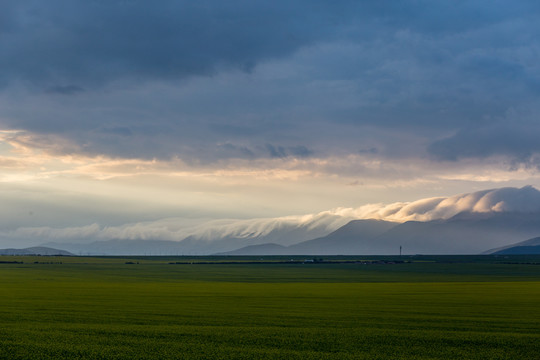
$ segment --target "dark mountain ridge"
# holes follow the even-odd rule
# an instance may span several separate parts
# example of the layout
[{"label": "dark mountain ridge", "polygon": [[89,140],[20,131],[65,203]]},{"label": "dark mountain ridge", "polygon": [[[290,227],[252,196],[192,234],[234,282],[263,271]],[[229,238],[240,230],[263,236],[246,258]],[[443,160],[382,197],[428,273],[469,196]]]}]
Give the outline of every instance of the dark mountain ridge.
[{"label": "dark mountain ridge", "polygon": [[[462,212],[448,219],[423,222],[417,221],[409,221],[401,223],[370,219],[364,220],[353,220],[327,235],[295,243],[289,231],[281,233],[284,238],[274,242],[276,236],[249,238],[223,237],[217,240],[203,240],[189,237],[181,241],[151,240],[121,240],[97,241],[86,244],[48,243],[47,246],[64,249],[74,254],[85,255],[203,255],[213,254],[236,255],[390,255],[400,254],[400,246],[403,254],[478,254],[490,249],[498,248],[540,235],[540,212],[490,212],[486,213]],[[533,248],[523,248],[519,251],[533,251]],[[533,246],[525,244],[521,246]]]},{"label": "dark mountain ridge", "polygon": [[[401,247],[404,254],[476,254],[484,252],[486,248],[490,248],[506,245],[524,238],[540,235],[540,212],[495,212],[483,213],[463,212],[445,220],[436,220],[424,222],[416,221],[410,221],[403,223],[393,223],[377,220],[354,220],[326,236],[298,243],[279,250],[279,254],[326,255],[339,255],[356,254],[360,255],[393,254],[398,254]],[[237,253],[233,251],[227,253],[233,255]]]}]

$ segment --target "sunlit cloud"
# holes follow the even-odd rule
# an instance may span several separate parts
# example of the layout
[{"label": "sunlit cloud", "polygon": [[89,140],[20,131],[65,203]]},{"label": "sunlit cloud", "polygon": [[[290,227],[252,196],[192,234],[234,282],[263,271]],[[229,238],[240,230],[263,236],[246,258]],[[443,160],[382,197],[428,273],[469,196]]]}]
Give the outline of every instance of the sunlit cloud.
[{"label": "sunlit cloud", "polygon": [[428,198],[410,202],[399,202],[388,204],[369,204],[354,208],[338,208],[311,214],[270,218],[212,220],[208,219],[167,218],[158,220],[124,224],[119,226],[102,226],[96,223],[78,227],[53,228],[49,227],[21,227],[1,234],[7,239],[36,239],[36,241],[84,242],[115,239],[128,240],[158,240],[181,241],[189,238],[192,241],[206,243],[218,242],[226,238],[245,239],[257,244],[257,238],[263,238],[278,230],[287,235],[299,228],[302,232],[296,232],[294,237],[286,236],[277,237],[274,241],[286,245],[328,234],[352,220],[365,219],[373,219],[397,222],[447,219],[464,212],[480,213],[497,212],[540,212],[540,192],[531,186],[522,188],[502,188],[446,197]]},{"label": "sunlit cloud", "polygon": [[[294,206],[290,206],[288,214],[303,212],[316,203],[313,194],[317,193],[319,202],[317,209],[346,205],[353,206],[379,200],[389,200],[398,193],[408,192],[407,200],[414,196],[421,196],[423,189],[430,188],[435,195],[442,184],[455,184],[457,192],[467,184],[477,184],[482,187],[504,184],[522,186],[526,184],[540,184],[540,174],[536,168],[506,165],[503,159],[495,158],[480,164],[472,160],[465,160],[460,163],[441,164],[428,159],[392,159],[380,154],[368,153],[350,154],[345,156],[268,158],[252,159],[225,159],[212,163],[197,164],[186,162],[178,157],[166,159],[149,159],[127,158],[58,151],[58,146],[51,145],[52,138],[37,137],[26,131],[0,131],[0,181],[4,183],[27,183],[67,191],[87,192],[88,196],[109,196],[112,201],[124,201],[130,197],[135,201],[153,202],[157,201],[170,206],[177,200],[195,207],[197,203],[225,209],[226,199],[234,205],[243,203],[247,206],[253,206],[257,203],[269,208],[286,209],[285,198],[292,196],[298,199]],[[368,192],[374,196],[365,197]],[[57,144],[65,143],[58,139]]]}]

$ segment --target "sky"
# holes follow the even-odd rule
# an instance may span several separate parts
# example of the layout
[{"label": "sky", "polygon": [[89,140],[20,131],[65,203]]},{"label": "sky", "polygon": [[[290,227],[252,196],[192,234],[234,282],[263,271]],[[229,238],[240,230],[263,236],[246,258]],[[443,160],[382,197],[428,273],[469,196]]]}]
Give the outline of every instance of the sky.
[{"label": "sky", "polygon": [[540,5],[535,1],[432,1],[408,0],[397,2],[363,1],[199,1],[163,0],[156,3],[136,0],[5,0],[0,3],[0,231],[47,227],[58,229],[91,226],[114,226],[173,218],[187,221],[265,218],[314,214],[334,209],[405,202],[503,187],[540,186]]}]

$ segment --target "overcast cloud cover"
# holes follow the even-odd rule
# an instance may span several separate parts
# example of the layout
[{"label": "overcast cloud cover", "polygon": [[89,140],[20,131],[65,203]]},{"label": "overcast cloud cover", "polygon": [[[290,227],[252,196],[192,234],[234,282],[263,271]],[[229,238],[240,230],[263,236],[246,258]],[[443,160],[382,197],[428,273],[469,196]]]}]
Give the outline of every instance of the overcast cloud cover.
[{"label": "overcast cloud cover", "polygon": [[[222,158],[303,157],[353,153],[374,154],[381,156],[432,157],[439,162],[504,155],[519,163],[536,162],[538,126],[540,8],[535,1],[406,1],[394,3],[369,1],[272,1],[161,1],[156,4],[143,1],[50,1],[3,1],[1,6],[0,47],[1,124],[6,128],[28,131],[37,136],[57,134],[68,142],[56,150],[127,157],[168,158],[175,156],[194,161],[215,161]],[[391,134],[400,133],[404,144],[396,144]]]},{"label": "overcast cloud cover", "polygon": [[170,218],[271,218],[325,211],[333,207],[357,208],[366,204],[403,202],[505,186],[540,185],[540,5],[535,1],[294,1],[161,1],[154,3],[136,0],[4,0],[0,5],[0,192],[3,230],[25,227],[111,226]]}]

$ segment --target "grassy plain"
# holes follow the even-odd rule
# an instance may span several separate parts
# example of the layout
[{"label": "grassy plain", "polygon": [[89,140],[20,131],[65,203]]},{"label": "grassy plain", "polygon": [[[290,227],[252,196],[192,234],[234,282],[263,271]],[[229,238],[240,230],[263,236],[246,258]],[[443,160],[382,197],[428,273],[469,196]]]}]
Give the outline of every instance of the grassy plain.
[{"label": "grassy plain", "polygon": [[415,257],[411,263],[391,264],[283,264],[168,264],[175,261],[190,262],[202,259],[173,258],[1,257],[1,261],[19,261],[24,263],[0,263],[0,358],[11,359],[391,359],[538,359],[540,352],[540,264],[540,257],[443,257]]}]

